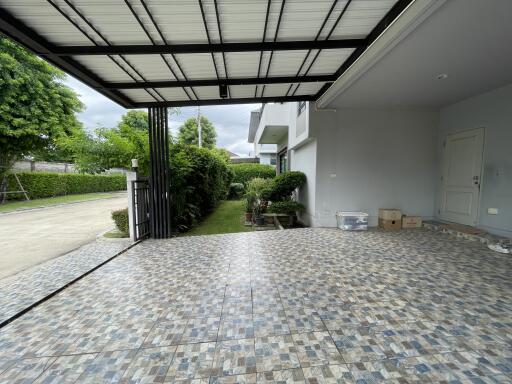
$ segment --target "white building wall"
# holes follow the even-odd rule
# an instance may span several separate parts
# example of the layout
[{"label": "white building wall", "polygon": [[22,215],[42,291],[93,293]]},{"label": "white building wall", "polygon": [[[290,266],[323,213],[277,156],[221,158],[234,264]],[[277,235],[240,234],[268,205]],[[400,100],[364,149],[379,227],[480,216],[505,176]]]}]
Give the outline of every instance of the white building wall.
[{"label": "white building wall", "polygon": [[336,226],[335,214],[338,210],[367,212],[370,216],[369,225],[377,225],[378,209],[386,207],[400,208],[405,213],[430,218],[434,216],[434,180],[436,169],[435,149],[437,140],[438,114],[434,111],[410,110],[387,110],[346,109],[335,112],[311,112],[310,134],[317,139],[315,211],[314,226]]},{"label": "white building wall", "polygon": [[305,205],[306,211],[300,218],[303,223],[309,226],[315,226],[315,208],[316,202],[315,198],[316,190],[316,158],[317,148],[316,141],[312,140],[304,145],[291,151],[290,155],[291,159],[290,161],[292,170],[300,170],[306,175],[307,179],[306,185],[300,188],[297,197],[298,197],[298,201]]},{"label": "white building wall", "polygon": [[[440,152],[441,144],[447,134],[481,127],[485,128],[485,138],[483,164],[483,171],[480,197],[478,226],[491,232],[507,236],[512,236],[512,84],[452,105],[441,110],[440,115],[438,151],[440,160]],[[437,187],[436,211],[438,213],[441,187],[439,180],[441,173],[441,163],[436,173]],[[486,212],[488,208],[498,208],[498,215],[490,215]]]}]

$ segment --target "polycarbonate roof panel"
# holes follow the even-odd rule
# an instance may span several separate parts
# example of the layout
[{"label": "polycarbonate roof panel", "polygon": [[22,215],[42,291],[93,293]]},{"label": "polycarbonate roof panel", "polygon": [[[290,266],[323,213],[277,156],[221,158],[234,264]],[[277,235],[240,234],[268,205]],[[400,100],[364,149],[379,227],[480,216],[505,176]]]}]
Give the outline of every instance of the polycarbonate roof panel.
[{"label": "polycarbonate roof panel", "polygon": [[[217,101],[221,103],[219,86],[229,85],[229,98],[245,99],[249,102],[272,101],[293,101],[287,96],[303,96],[302,100],[314,100],[323,86],[336,80],[339,69],[357,48],[366,44],[365,39],[387,14],[397,15],[411,0],[196,0],[1,0],[0,5],[0,30],[124,106],[140,107],[159,102],[181,105],[204,101]],[[297,75],[308,77],[295,91]],[[326,40],[336,43],[336,47],[317,47]],[[165,50],[157,52],[152,51],[155,45],[165,45]],[[285,50],[274,42],[288,45]],[[187,49],[187,52],[177,52],[172,49]],[[234,49],[234,44],[244,44]]]},{"label": "polycarbonate roof panel", "polygon": [[113,82],[123,82],[134,81],[130,75],[119,66],[116,62],[122,62],[118,57],[112,57],[112,58],[101,56],[73,56],[73,59],[82,65],[86,67],[95,73],[102,78],[107,79]]},{"label": "polycarbonate roof panel", "polygon": [[386,14],[389,10],[396,2],[396,0],[353,0],[349,6],[344,16],[335,29],[331,37],[333,39],[351,37],[363,37],[369,34],[375,26]]},{"label": "polycarbonate roof panel", "polygon": [[[335,72],[350,55],[353,51],[353,49],[331,49],[320,51],[317,58],[313,63],[310,68],[308,73],[309,75],[322,74],[327,74]],[[315,55],[310,55],[312,58],[308,62],[307,68],[309,68],[309,64],[311,64],[312,59]]]}]

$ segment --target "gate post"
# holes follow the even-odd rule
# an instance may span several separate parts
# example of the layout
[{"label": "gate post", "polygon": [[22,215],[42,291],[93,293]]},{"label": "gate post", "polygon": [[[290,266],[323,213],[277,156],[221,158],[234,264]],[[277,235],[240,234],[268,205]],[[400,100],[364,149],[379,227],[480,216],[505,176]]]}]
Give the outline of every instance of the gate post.
[{"label": "gate post", "polygon": [[166,107],[149,107],[148,112],[150,163],[150,176],[149,180],[150,192],[150,229],[151,237],[156,238],[168,238],[172,236],[171,223],[170,169],[169,150],[168,116]]},{"label": "gate post", "polygon": [[128,201],[128,206],[129,228],[129,234],[132,241],[136,241],[136,229],[134,225],[133,226],[135,211],[134,213],[135,202],[133,198],[133,186],[132,181],[136,180],[137,176],[136,172],[127,171],[126,174],[127,189]]}]

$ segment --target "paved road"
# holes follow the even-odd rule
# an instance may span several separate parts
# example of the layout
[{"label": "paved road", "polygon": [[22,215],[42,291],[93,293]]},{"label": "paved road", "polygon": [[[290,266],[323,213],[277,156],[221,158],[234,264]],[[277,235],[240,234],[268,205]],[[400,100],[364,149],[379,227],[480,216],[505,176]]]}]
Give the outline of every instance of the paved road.
[{"label": "paved road", "polygon": [[111,217],[111,211],[113,210],[127,207],[127,197],[125,191],[117,197],[58,206],[6,214],[0,214],[0,279],[52,258],[62,255],[85,244],[95,240],[99,233],[114,227]]}]

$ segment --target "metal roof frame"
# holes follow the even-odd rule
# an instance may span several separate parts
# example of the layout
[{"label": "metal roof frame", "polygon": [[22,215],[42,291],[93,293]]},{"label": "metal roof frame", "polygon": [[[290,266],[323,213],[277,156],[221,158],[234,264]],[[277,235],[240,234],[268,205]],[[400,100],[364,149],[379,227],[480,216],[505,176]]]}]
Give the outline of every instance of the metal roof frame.
[{"label": "metal roof frame", "polygon": [[[261,41],[224,41],[223,11],[218,4],[221,0],[213,0],[213,11],[207,14],[201,0],[198,3],[208,43],[181,43],[171,44],[155,19],[151,7],[143,0],[125,0],[121,2],[129,11],[151,44],[114,44],[102,33],[94,18],[82,14],[72,0],[60,0],[68,7],[64,11],[56,0],[45,0],[88,41],[91,45],[56,44],[37,32],[31,22],[26,24],[0,5],[0,32],[11,38],[114,101],[126,108],[175,106],[298,101],[313,101],[318,99],[365,51],[413,0],[397,0],[365,38],[331,38],[347,10],[356,0],[346,0],[325,38],[320,37],[340,0],[333,0],[313,40],[279,39],[281,21],[286,13],[285,0],[273,0],[279,4],[278,20],[272,38],[267,42],[271,0],[267,1]],[[128,55],[156,55],[160,56],[173,79],[150,80],[130,61],[136,58],[127,58]],[[259,53],[257,69],[253,76],[228,75],[227,53],[247,53],[254,52]],[[79,59],[79,57],[108,57],[131,81],[113,81],[96,73]],[[330,49],[354,49],[337,70],[328,74],[311,71],[321,52]],[[271,74],[272,60],[275,52],[307,51],[296,72],[283,75]],[[188,72],[185,57],[176,55],[208,53],[212,59],[216,78],[198,78]],[[219,98],[206,97],[197,90],[221,86],[228,87],[228,98]],[[236,97],[229,87],[255,85],[254,97]],[[286,85],[282,95],[272,96],[265,94],[265,85],[280,84]],[[319,83],[319,89],[314,87],[314,94],[296,95],[300,86],[307,83]],[[167,97],[163,89],[182,89],[188,100],[180,99],[176,96]],[[218,31],[217,42],[213,39],[208,27],[207,17],[215,21]],[[145,90],[150,97],[139,98],[138,93],[127,93],[122,90]],[[221,54],[224,76],[220,75],[215,53]],[[265,68],[263,61],[264,51],[269,53]],[[304,72],[313,50],[317,51]],[[154,40],[157,33],[162,43]],[[136,1],[142,8],[135,8]],[[309,92],[302,87],[302,93]],[[149,20],[141,12],[146,13]]]}]

